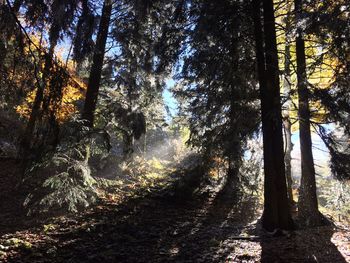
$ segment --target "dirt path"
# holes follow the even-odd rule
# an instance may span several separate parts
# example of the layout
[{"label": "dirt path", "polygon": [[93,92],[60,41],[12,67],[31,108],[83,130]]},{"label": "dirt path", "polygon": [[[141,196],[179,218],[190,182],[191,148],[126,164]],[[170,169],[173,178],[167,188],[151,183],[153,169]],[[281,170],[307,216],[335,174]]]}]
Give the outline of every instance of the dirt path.
[{"label": "dirt path", "polygon": [[[301,231],[296,231],[287,236],[279,237],[270,237],[257,230],[256,221],[260,214],[260,206],[256,199],[231,195],[222,197],[212,193],[191,199],[186,196],[174,198],[170,195],[158,196],[151,194],[145,197],[130,199],[118,204],[106,200],[87,212],[76,216],[55,218],[40,224],[34,225],[22,224],[19,230],[1,225],[3,234],[0,239],[0,244],[5,248],[1,259],[5,262],[138,262],[331,262],[350,262],[350,233],[348,229],[335,229],[327,227]],[[15,221],[16,215],[6,215]],[[5,198],[9,192],[1,194]]]}]

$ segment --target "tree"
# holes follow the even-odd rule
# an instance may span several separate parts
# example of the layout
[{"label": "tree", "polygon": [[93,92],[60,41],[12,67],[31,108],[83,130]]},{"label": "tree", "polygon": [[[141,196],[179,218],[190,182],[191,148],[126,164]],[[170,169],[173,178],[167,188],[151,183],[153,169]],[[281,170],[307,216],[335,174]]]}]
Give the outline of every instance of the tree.
[{"label": "tree", "polygon": [[106,44],[108,33],[109,25],[112,12],[112,0],[105,0],[103,5],[100,23],[97,36],[96,45],[94,51],[93,59],[89,77],[88,85],[86,95],[84,107],[82,117],[86,122],[87,126],[93,127],[94,118],[94,114],[97,102],[102,70],[105,51]]},{"label": "tree", "polygon": [[285,171],[283,145],[281,106],[280,95],[278,60],[273,0],[263,0],[263,11],[264,23],[262,27],[261,22],[261,0],[253,0],[253,6],[256,47],[256,52],[261,103],[262,128],[263,132],[264,170],[265,175],[264,186],[264,210],[262,218],[262,224],[264,228],[271,231],[277,228],[284,229],[291,229],[293,224],[290,213],[287,193]]},{"label": "tree", "polygon": [[[23,135],[22,144],[23,150],[26,151],[30,149],[30,142],[34,140],[32,137],[36,123],[44,114],[49,115],[51,119],[53,118],[54,127],[57,125],[53,111],[50,112],[50,104],[55,99],[54,97],[61,96],[62,85],[59,83],[55,83],[58,85],[51,85],[54,83],[51,80],[52,76],[51,72],[54,62],[54,57],[55,49],[58,43],[61,32],[67,30],[72,23],[75,11],[77,6],[77,2],[69,0],[63,1],[54,0],[47,5],[40,2],[28,3],[27,16],[30,19],[31,23],[40,25],[46,23],[48,23],[50,27],[48,34],[49,38],[49,45],[48,52],[44,51],[44,68],[42,74],[41,81],[37,83],[37,89],[30,116]],[[33,16],[32,12],[39,12],[39,18]],[[46,11],[51,11],[47,20],[46,16]],[[45,138],[51,137],[52,134],[48,133]],[[65,16],[65,20],[61,18]],[[45,94],[45,90],[47,90],[47,94]],[[58,136],[56,131],[56,137]]]},{"label": "tree", "polygon": [[292,100],[291,95],[292,91],[291,68],[291,25],[291,4],[287,0],[286,7],[282,12],[286,12],[286,15],[284,19],[284,38],[285,36],[284,45],[284,67],[283,90],[284,96],[283,119],[283,123],[285,143],[285,156],[284,158],[285,162],[287,185],[287,189],[290,206],[291,208],[296,205],[293,199],[292,183],[293,185],[292,172],[292,168],[291,163],[292,159],[291,154],[293,148],[292,137],[292,126],[290,112],[292,109]]},{"label": "tree", "polygon": [[77,23],[76,30],[73,42],[73,58],[76,63],[77,61],[77,71],[79,71],[81,64],[85,58],[93,52],[94,43],[92,39],[95,27],[94,24],[95,17],[91,9],[89,0],[82,0],[82,10]]},{"label": "tree", "polygon": [[[303,34],[302,30],[299,26],[297,29],[296,46],[297,71],[298,104],[299,126],[300,137],[301,163],[301,180],[299,193],[298,212],[298,217],[308,226],[314,226],[321,225],[323,217],[321,215],[318,209],[318,204],[316,190],[316,183],[314,162],[312,150],[312,142],[310,126],[310,116],[308,83],[306,73],[305,43],[302,34]],[[295,0],[295,8],[297,21],[297,24],[302,23],[298,20],[302,18],[302,0]]]},{"label": "tree", "polygon": [[[349,35],[350,29],[349,25],[350,21],[348,14],[350,7],[348,1],[336,1],[338,2],[329,1],[317,6],[317,2],[311,7],[311,11],[305,12],[305,16],[311,20],[312,22],[308,29],[310,34],[314,34],[318,37],[321,47],[327,50],[327,54],[332,63],[331,65],[332,73],[330,77],[333,80],[328,83],[328,88],[324,88],[313,85],[310,90],[310,95],[312,99],[321,103],[325,110],[325,123],[332,123],[337,127],[341,127],[346,137],[350,135],[350,124],[349,120],[350,112],[349,100],[350,100],[349,86],[350,80],[349,76],[350,62],[349,52],[350,48],[349,41]],[[329,131],[324,126],[313,123],[319,135],[327,147],[331,157],[330,164],[332,172],[336,179],[341,180],[349,180],[350,176],[350,154],[341,144],[334,133]]]},{"label": "tree", "polygon": [[246,175],[239,173],[247,140],[252,137],[258,129],[259,123],[258,94],[255,83],[250,80],[255,78],[253,57],[254,53],[253,41],[248,35],[251,30],[251,19],[248,15],[250,5],[239,1],[223,1],[219,4],[210,0],[206,1],[192,1],[190,14],[188,19],[192,27],[185,30],[188,36],[187,53],[183,56],[184,60],[181,75],[181,84],[175,88],[177,96],[181,101],[185,100],[186,103],[180,103],[182,110],[186,111],[191,134],[189,141],[191,145],[199,148],[210,168],[211,160],[219,158],[227,164],[226,182],[222,192],[231,193],[241,187],[240,178]]}]

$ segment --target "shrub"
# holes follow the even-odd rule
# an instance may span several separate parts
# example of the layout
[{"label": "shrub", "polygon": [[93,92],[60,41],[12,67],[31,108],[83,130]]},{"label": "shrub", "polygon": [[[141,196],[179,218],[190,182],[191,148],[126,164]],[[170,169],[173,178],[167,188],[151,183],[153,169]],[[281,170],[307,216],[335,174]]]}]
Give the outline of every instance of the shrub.
[{"label": "shrub", "polygon": [[76,160],[58,153],[47,159],[47,160],[36,165],[30,171],[25,180],[25,184],[33,189],[27,196],[24,205],[28,210],[28,214],[39,213],[57,213],[76,212],[85,208],[97,200],[97,196],[95,187],[96,183],[95,179],[91,175],[91,170],[85,161]]}]

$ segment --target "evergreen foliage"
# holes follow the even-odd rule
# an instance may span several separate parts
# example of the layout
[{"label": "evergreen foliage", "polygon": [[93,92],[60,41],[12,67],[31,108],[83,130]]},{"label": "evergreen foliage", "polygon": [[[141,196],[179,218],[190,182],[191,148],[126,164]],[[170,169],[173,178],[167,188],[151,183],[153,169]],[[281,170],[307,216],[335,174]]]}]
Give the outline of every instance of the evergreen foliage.
[{"label": "evergreen foliage", "polygon": [[53,214],[57,213],[78,212],[96,202],[97,196],[95,188],[96,182],[91,175],[90,169],[86,162],[73,160],[66,156],[57,154],[45,162],[43,162],[38,166],[34,166],[30,172],[29,178],[25,180],[26,184],[31,184],[27,181],[31,180],[35,182],[35,186],[28,195],[24,203],[29,215],[37,213],[48,213]]},{"label": "evergreen foliage", "polygon": [[218,155],[237,163],[241,158],[245,142],[259,127],[259,114],[258,93],[256,87],[256,79],[254,55],[254,43],[247,35],[252,34],[250,26],[252,22],[249,15],[249,4],[238,1],[223,1],[219,6],[211,1],[192,1],[191,6],[190,18],[191,25],[187,31],[187,40],[189,44],[185,53],[182,58],[184,62],[179,77],[183,81],[174,89],[179,98],[185,101],[182,111],[187,111],[191,134],[189,142],[194,146],[198,147],[208,156]]},{"label": "evergreen foliage", "polygon": [[[159,178],[178,167],[191,176],[180,179],[177,186],[192,196],[186,187],[199,189],[225,174],[222,184],[231,189],[243,189],[254,194],[261,189],[261,167],[264,160],[265,211],[262,225],[269,230],[292,227],[286,196],[283,155],[282,110],[291,140],[291,132],[299,130],[302,156],[302,177],[299,198],[299,214],[304,213],[307,221],[318,212],[316,175],[312,147],[314,133],[321,137],[330,154],[330,169],[335,178],[345,184],[350,177],[350,105],[350,58],[349,54],[350,6],[347,1],[320,1],[224,0],[220,1],[200,0],[133,0],[129,1],[91,0],[8,0],[0,2],[0,157],[19,158],[26,169],[23,188],[29,191],[25,204],[30,214],[68,211],[76,213],[97,201],[97,175],[113,178]],[[170,112],[168,102],[163,93],[166,88],[173,93],[178,103],[178,113]],[[287,90],[281,98],[281,77],[285,77],[283,85]],[[263,133],[263,146],[257,145]],[[193,149],[185,148],[184,141]],[[282,108],[286,99],[288,106]]]}]

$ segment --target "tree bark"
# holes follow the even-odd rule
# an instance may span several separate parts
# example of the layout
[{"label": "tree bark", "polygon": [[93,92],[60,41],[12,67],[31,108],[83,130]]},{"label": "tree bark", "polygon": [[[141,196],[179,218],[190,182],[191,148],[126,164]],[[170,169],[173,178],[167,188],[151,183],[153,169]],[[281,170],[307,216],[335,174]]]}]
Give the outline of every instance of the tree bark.
[{"label": "tree bark", "polygon": [[82,119],[86,121],[86,126],[93,127],[94,118],[94,114],[96,107],[100,83],[103,64],[106,42],[108,34],[108,30],[109,26],[112,9],[112,0],[105,0],[102,10],[102,14],[94,52],[92,66],[90,72],[87,91],[85,101],[82,117]]},{"label": "tree bark", "polygon": [[33,138],[33,134],[35,127],[35,125],[40,116],[41,112],[41,108],[44,98],[44,92],[47,87],[46,82],[51,70],[53,57],[55,48],[57,44],[58,36],[57,39],[50,41],[50,47],[48,52],[45,56],[45,64],[42,78],[41,83],[37,83],[37,89],[33,104],[32,109],[23,137],[22,141],[23,155],[30,149],[31,145],[30,145]]},{"label": "tree bark", "polygon": [[[290,49],[291,45],[289,33],[291,29],[290,16],[290,9],[288,7],[285,26],[285,48],[284,61],[285,59],[284,68],[284,77],[283,86],[285,99],[283,115],[283,123],[285,138],[285,155],[284,157],[286,173],[288,198],[290,206],[292,210],[295,205],[293,198],[292,184],[293,184],[291,165],[291,154],[293,147],[291,138],[292,136],[290,115],[289,113],[291,109],[291,72],[290,68],[291,54]],[[292,5],[289,3],[289,7]]]},{"label": "tree bark", "polygon": [[[318,209],[318,204],[316,190],[316,184],[314,163],[312,149],[312,141],[310,127],[310,117],[309,100],[307,80],[306,69],[305,46],[305,42],[302,35],[302,28],[297,28],[296,46],[297,68],[298,108],[300,141],[301,159],[301,179],[298,204],[298,216],[302,224],[309,226],[315,226],[322,225],[323,218]],[[295,6],[297,23],[302,14],[302,0],[295,0]]]},{"label": "tree bark", "polygon": [[264,185],[264,210],[262,218],[262,226],[267,230],[272,231],[275,229],[293,229],[293,222],[290,213],[287,193],[285,172],[283,143],[282,122],[279,80],[278,60],[276,38],[275,24],[273,4],[273,0],[263,0],[264,27],[262,29],[260,12],[261,0],[254,0],[254,19],[255,29],[256,51],[259,83],[260,87],[261,107],[263,137],[264,165],[264,172],[265,176]]}]

